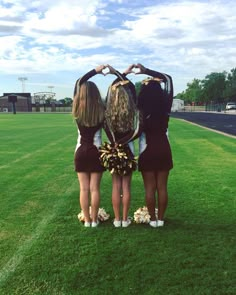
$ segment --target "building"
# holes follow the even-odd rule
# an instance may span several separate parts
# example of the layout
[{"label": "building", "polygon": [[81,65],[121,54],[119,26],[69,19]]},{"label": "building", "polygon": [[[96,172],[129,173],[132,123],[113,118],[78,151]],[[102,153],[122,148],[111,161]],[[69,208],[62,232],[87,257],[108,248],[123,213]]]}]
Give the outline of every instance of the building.
[{"label": "building", "polygon": [[183,111],[184,109],[184,101],[180,99],[173,99],[172,107],[171,108],[171,112]]},{"label": "building", "polygon": [[3,93],[3,96],[0,97],[0,112],[13,112],[14,108],[13,102],[11,102],[11,97],[14,97],[16,101],[15,104],[15,111],[18,112],[32,112],[32,102],[31,93]]}]

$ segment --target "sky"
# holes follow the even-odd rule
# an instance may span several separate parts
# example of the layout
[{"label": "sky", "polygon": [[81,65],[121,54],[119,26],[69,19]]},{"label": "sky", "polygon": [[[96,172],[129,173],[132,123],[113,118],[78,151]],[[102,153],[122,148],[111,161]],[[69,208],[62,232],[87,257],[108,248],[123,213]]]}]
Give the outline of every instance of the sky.
[{"label": "sky", "polygon": [[[35,0],[0,0],[0,96],[4,93],[29,92],[33,95],[38,92],[54,92],[57,100],[67,97],[73,97],[73,90],[75,82],[78,78],[97,66],[103,64],[109,64],[122,73],[130,64],[142,63],[147,68],[172,75],[175,95],[185,90],[187,86],[194,78],[201,79],[213,72],[227,72],[236,67],[236,0],[202,1],[181,0],[177,1],[163,0],[142,0],[138,1],[124,0],[45,0],[41,1]],[[106,96],[107,88],[115,77],[111,75],[96,75],[90,79],[97,84],[102,96]],[[133,82],[141,81],[147,76],[130,74],[129,79]]]}]

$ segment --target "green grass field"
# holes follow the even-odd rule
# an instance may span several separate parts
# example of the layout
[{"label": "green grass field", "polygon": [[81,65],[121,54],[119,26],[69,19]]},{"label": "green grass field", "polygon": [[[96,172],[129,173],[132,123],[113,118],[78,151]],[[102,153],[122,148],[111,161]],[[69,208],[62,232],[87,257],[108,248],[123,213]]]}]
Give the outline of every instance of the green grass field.
[{"label": "green grass field", "polygon": [[[80,210],[78,201],[79,189],[77,178],[73,168],[73,155],[78,132],[70,114],[1,114],[0,119],[0,241],[0,294],[68,295],[81,294],[145,294],[178,294],[182,295],[197,294],[236,294],[236,250],[236,237],[235,233],[236,217],[236,181],[235,177],[236,157],[236,140],[187,123],[171,118],[169,131],[174,161],[174,168],[171,172],[169,180],[169,203],[164,227],[156,229],[143,224],[133,224],[127,228],[113,228],[112,222],[113,216],[111,201],[111,178],[108,172],[104,173],[101,188],[101,207],[111,214],[111,218],[97,228],[84,228],[76,217]],[[135,172],[133,176],[130,216],[140,207],[144,205],[144,190],[140,173]]]}]

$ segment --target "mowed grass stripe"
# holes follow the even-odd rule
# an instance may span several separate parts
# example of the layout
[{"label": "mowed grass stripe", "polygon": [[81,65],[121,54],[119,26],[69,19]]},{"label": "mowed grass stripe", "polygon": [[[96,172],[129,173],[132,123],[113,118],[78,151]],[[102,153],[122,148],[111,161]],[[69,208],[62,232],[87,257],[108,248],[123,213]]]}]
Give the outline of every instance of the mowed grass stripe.
[{"label": "mowed grass stripe", "polygon": [[[62,140],[67,136],[71,136],[71,140],[75,142],[76,130],[70,115],[44,114],[46,115],[30,114],[25,115],[19,114],[15,116],[10,114],[4,117],[3,121],[1,123],[0,128],[1,140],[0,165],[8,164],[9,161],[16,160],[21,157],[38,150],[50,144],[56,144],[58,140]],[[62,147],[67,145],[65,142]],[[70,142],[69,137],[68,140],[68,145]]]},{"label": "mowed grass stripe", "polygon": [[[49,211],[44,213],[42,220],[38,221],[36,226],[27,238],[22,242],[21,240],[20,246],[16,250],[14,254],[6,263],[6,264],[1,267],[0,276],[0,285],[4,284],[10,275],[14,273],[19,264],[21,264],[24,258],[29,255],[32,247],[40,238],[40,237],[44,232],[47,228],[50,222],[52,222],[59,212],[61,208],[65,207],[66,199],[69,195],[70,196],[74,189],[75,184],[72,180],[67,189],[64,193],[63,196],[59,196],[58,200],[52,206]],[[27,214],[27,210],[30,210],[28,206],[23,210],[22,214]]]},{"label": "mowed grass stripe", "polygon": [[[111,215],[111,219],[95,229],[86,229],[77,221],[79,188],[76,175],[73,170],[73,156],[77,133],[76,128],[70,116],[51,114],[31,115],[20,115],[14,118],[14,125],[23,130],[41,128],[33,145],[36,149],[43,145],[47,146],[60,138],[66,138],[61,143],[21,162],[1,171],[1,181],[4,185],[1,191],[0,206],[1,268],[5,270],[2,276],[1,294],[58,294],[72,295],[77,294],[140,294],[140,290],[145,294],[165,293],[170,294],[235,294],[234,284],[235,272],[234,260],[235,254],[235,183],[231,181],[235,174],[235,170],[228,159],[233,157],[236,146],[235,140],[175,119],[171,119],[169,131],[175,167],[170,173],[169,188],[169,205],[166,216],[166,226],[158,231],[145,225],[132,224],[128,229],[115,230],[112,225],[111,178],[109,173],[104,173],[101,188],[101,204]],[[139,172],[133,174],[130,216],[139,207],[144,205],[144,190],[141,176]],[[3,123],[10,128],[5,134],[9,144],[13,142],[19,130],[14,135],[12,116],[6,115]],[[21,132],[22,148],[30,152],[32,148],[31,132]],[[2,144],[0,150],[0,160],[2,154]],[[16,156],[5,161],[15,160]],[[41,127],[38,122],[43,122]]]},{"label": "mowed grass stripe", "polygon": [[3,169],[7,169],[13,166],[17,163],[22,161],[24,162],[25,160],[30,158],[30,161],[32,161],[32,158],[38,157],[38,154],[46,154],[48,150],[52,149],[61,144],[64,144],[66,140],[72,139],[71,135],[65,135],[67,136],[63,136],[63,138],[55,140],[49,143],[44,145],[39,148],[38,145],[36,148],[32,148],[31,151],[32,152],[23,152],[25,153],[21,156],[19,156],[19,154],[17,151],[13,152],[14,151],[8,152],[3,152],[5,158],[7,153],[10,153],[12,157],[13,154],[16,158],[15,160],[10,161],[6,164],[4,165],[0,165],[0,170]]},{"label": "mowed grass stripe", "polygon": [[44,215],[43,219],[39,222],[37,226],[33,231],[29,237],[21,243],[19,247],[15,252],[13,256],[8,260],[6,264],[2,266],[0,273],[0,285],[4,283],[8,278],[11,274],[13,274],[15,270],[18,266],[28,254],[30,250],[34,243],[36,243],[48,225],[50,221],[54,219],[57,213],[58,208],[64,204],[64,201],[61,197],[58,202],[54,205],[54,207],[50,209],[50,213],[46,215]]},{"label": "mowed grass stripe", "polygon": [[[5,145],[1,145],[1,151],[7,164],[4,167],[1,171],[1,197],[0,201],[1,225],[1,250],[0,259],[5,263],[21,244],[30,239],[32,232],[37,227],[40,220],[44,220],[44,216],[50,215],[51,209],[65,194],[69,183],[73,181],[78,189],[77,181],[74,177],[73,164],[73,154],[77,131],[69,116],[48,115],[42,116],[44,128],[37,125],[42,122],[36,114],[37,120],[35,119],[35,115],[20,115],[15,116],[13,122],[10,114],[9,118],[10,122],[0,126],[6,135],[6,140],[2,139]],[[15,152],[8,157],[8,153],[4,153],[5,146]],[[18,136],[21,143],[16,148],[15,141]],[[32,151],[29,153],[25,152],[28,150]],[[58,127],[54,126],[56,122]],[[29,129],[33,131],[26,132]]]},{"label": "mowed grass stripe", "polygon": [[[209,130],[188,123],[184,121],[171,119],[170,128],[170,139],[172,147],[172,151],[174,160],[174,168],[170,175],[169,186],[170,196],[174,194],[174,199],[179,198],[186,207],[186,214],[190,214],[192,218],[190,222],[195,223],[204,220],[204,223],[211,223],[213,219],[205,219],[204,216],[209,216],[209,212],[214,209],[213,217],[217,216],[215,223],[222,224],[229,222],[232,226],[236,221],[235,215],[236,203],[236,192],[235,173],[236,157],[234,157],[236,146],[236,140],[219,134]],[[189,202],[193,207],[188,206]],[[180,204],[176,203],[177,207]]]}]

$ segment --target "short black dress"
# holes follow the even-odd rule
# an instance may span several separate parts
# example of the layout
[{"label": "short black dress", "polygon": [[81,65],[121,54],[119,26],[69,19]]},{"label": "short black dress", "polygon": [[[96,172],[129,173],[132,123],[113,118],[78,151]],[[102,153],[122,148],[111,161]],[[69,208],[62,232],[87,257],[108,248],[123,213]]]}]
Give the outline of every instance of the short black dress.
[{"label": "short black dress", "polygon": [[[173,86],[172,79],[169,75],[146,69],[145,74],[158,78],[162,80],[164,84],[163,92],[164,102],[160,110],[158,103],[156,104],[157,108],[155,110],[155,102],[148,106],[146,104],[146,114],[145,111],[145,103],[147,102],[146,97],[140,98],[140,101],[138,101],[138,105],[140,109],[144,114],[144,122],[143,131],[139,139],[139,148],[138,171],[168,171],[172,169],[173,165],[172,154],[168,136],[168,129],[169,115],[171,111],[171,107],[173,100]],[[158,96],[154,99],[158,100]]]},{"label": "short black dress", "polygon": [[77,122],[78,130],[78,139],[75,151],[74,159],[75,171],[78,172],[102,172],[106,170],[101,164],[99,158],[99,151],[98,149],[101,145],[101,132],[102,124],[92,127],[80,126]]},{"label": "short black dress", "polygon": [[[91,127],[81,126],[76,119],[78,130],[78,136],[77,143],[74,156],[74,164],[76,172],[101,172],[105,171],[104,167],[101,164],[99,158],[99,150],[98,150],[101,145],[101,140],[102,128],[103,122],[97,126]],[[94,69],[87,73],[82,77],[76,81],[74,89],[74,97],[78,90],[77,84],[82,85],[86,81],[92,77],[97,74],[96,70]]]},{"label": "short black dress", "polygon": [[145,121],[144,131],[141,135],[139,139],[139,149],[140,153],[138,161],[138,171],[170,171],[173,167],[172,155],[170,145],[167,134],[167,129],[163,128],[163,124],[162,120],[153,120],[150,118]]}]

